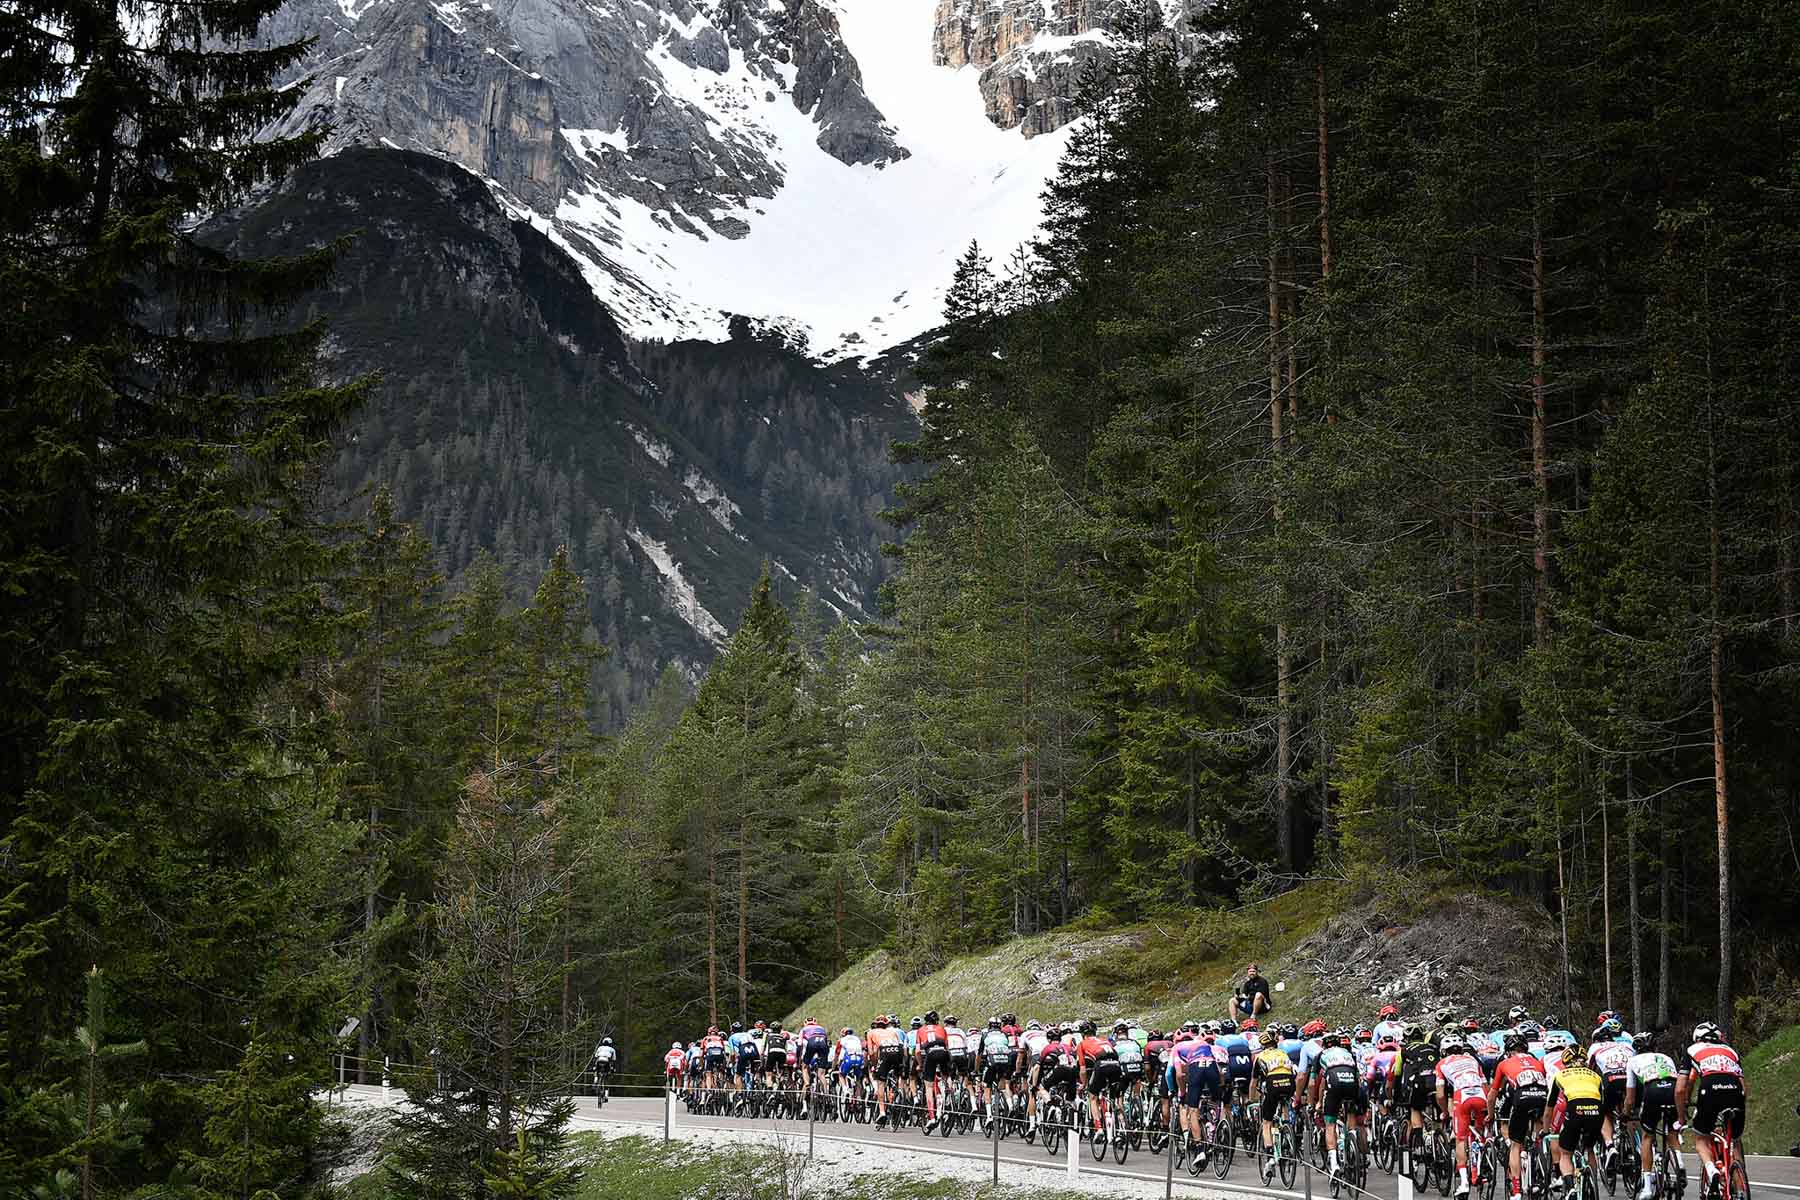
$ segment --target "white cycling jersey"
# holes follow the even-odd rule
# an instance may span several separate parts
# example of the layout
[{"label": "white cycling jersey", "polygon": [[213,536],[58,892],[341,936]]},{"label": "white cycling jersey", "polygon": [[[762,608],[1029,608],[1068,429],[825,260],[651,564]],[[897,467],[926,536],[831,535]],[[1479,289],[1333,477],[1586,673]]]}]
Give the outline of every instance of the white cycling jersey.
[{"label": "white cycling jersey", "polygon": [[1633,1054],[1628,1064],[1628,1080],[1640,1090],[1663,1079],[1673,1081],[1676,1075],[1675,1064],[1669,1055],[1653,1052]]}]

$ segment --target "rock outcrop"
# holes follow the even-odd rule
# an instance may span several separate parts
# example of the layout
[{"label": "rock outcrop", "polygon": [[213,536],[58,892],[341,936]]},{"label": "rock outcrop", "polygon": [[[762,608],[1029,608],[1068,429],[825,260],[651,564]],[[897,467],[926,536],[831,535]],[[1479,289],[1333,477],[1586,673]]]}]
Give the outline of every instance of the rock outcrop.
[{"label": "rock outcrop", "polygon": [[938,0],[932,39],[933,62],[946,68],[981,67],[980,86],[989,120],[999,128],[1018,129],[1028,138],[1060,128],[1079,116],[1076,101],[1081,78],[1091,67],[1104,72],[1116,51],[1113,36],[1128,19],[1147,20],[1165,29],[1180,44],[1185,44],[1189,19],[1200,9],[1205,0]]}]

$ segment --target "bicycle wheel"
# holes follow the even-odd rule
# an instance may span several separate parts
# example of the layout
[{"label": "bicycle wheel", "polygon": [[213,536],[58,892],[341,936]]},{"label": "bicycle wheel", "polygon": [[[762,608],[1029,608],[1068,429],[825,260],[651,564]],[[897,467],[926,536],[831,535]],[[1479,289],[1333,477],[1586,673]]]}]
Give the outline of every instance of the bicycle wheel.
[{"label": "bicycle wheel", "polygon": [[1297,1176],[1299,1165],[1297,1148],[1291,1136],[1285,1131],[1277,1129],[1276,1136],[1277,1169],[1284,1189],[1291,1189]]},{"label": "bicycle wheel", "polygon": [[1214,1136],[1215,1144],[1209,1147],[1213,1167],[1216,1177],[1223,1180],[1229,1172],[1235,1153],[1235,1132],[1229,1119],[1218,1121]]},{"label": "bicycle wheel", "polygon": [[1395,1148],[1392,1142],[1392,1131],[1390,1122],[1384,1119],[1373,1136],[1373,1153],[1376,1165],[1385,1173],[1392,1173],[1395,1165]]},{"label": "bicycle wheel", "polygon": [[1425,1192],[1430,1185],[1432,1159],[1421,1130],[1412,1130],[1410,1134],[1409,1157],[1409,1175],[1416,1192]]},{"label": "bicycle wheel", "polygon": [[1115,1125],[1112,1134],[1112,1152],[1115,1163],[1122,1165],[1126,1162],[1131,1149],[1130,1116],[1128,1108],[1121,1123]]},{"label": "bicycle wheel", "polygon": [[1740,1156],[1733,1159],[1730,1171],[1730,1200],[1751,1200],[1751,1188],[1747,1175],[1747,1171]]},{"label": "bicycle wheel", "polygon": [[1495,1200],[1497,1192],[1498,1179],[1501,1173],[1500,1163],[1496,1161],[1496,1157],[1492,1144],[1483,1142],[1479,1159],[1480,1189],[1483,1200]]},{"label": "bicycle wheel", "polygon": [[1598,1177],[1609,1196],[1616,1195],[1620,1176],[1619,1165],[1619,1156],[1622,1151],[1616,1142],[1612,1147],[1604,1147],[1599,1151],[1600,1165],[1598,1172]]},{"label": "bicycle wheel", "polygon": [[1432,1173],[1435,1179],[1441,1196],[1449,1197],[1455,1174],[1454,1146],[1440,1127],[1433,1133]]},{"label": "bicycle wheel", "polygon": [[1090,1151],[1095,1161],[1104,1161],[1109,1143],[1107,1128],[1108,1122],[1104,1120],[1096,1127],[1092,1128],[1089,1138],[1090,1144]]}]

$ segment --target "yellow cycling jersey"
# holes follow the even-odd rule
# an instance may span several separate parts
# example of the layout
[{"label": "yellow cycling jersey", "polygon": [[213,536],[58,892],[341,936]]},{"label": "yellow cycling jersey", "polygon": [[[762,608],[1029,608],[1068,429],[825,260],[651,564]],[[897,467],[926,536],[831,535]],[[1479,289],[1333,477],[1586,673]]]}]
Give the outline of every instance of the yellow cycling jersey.
[{"label": "yellow cycling jersey", "polygon": [[1559,1089],[1563,1097],[1572,1103],[1590,1101],[1598,1104],[1602,1099],[1604,1082],[1601,1076],[1590,1068],[1582,1066],[1564,1067],[1555,1077],[1554,1086]]},{"label": "yellow cycling jersey", "polygon": [[1288,1055],[1278,1047],[1272,1047],[1261,1051],[1257,1054],[1254,1061],[1256,1073],[1269,1084],[1279,1086],[1292,1083],[1294,1076],[1294,1067]]}]

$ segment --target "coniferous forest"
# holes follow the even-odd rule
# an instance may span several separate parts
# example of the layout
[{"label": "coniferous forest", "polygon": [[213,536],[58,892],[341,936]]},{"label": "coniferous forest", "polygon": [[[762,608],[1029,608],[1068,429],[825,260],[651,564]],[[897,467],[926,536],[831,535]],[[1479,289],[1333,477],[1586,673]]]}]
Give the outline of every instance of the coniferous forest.
[{"label": "coniferous forest", "polygon": [[543,1165],[568,1112],[556,1101],[597,1035],[615,1036],[637,1069],[706,1020],[777,1015],[877,945],[919,971],[1015,934],[1235,903],[1309,879],[1454,881],[1537,899],[1564,941],[1543,988],[1568,993],[1570,964],[1627,952],[1640,1024],[1712,1015],[1747,1037],[1793,1015],[1800,824],[1800,485],[1800,24],[1781,6],[1722,0],[1647,5],[1598,0],[1216,0],[1190,59],[1150,18],[1123,32],[1118,71],[1094,79],[1031,252],[995,263],[972,245],[957,269],[942,327],[912,368],[927,397],[918,433],[900,442],[883,619],[849,626],[763,575],[707,672],[621,682],[607,671],[593,587],[559,548],[538,563],[431,544],[381,488],[346,499],[329,485],[345,423],[401,378],[334,378],[306,305],[348,245],[248,260],[193,236],[193,214],[226,210],[313,157],[320,135],[257,138],[294,100],[271,85],[300,47],[242,49],[275,1],[152,5],[156,23],[100,0],[19,0],[4,11],[0,150],[6,303],[0,306],[0,632],[6,668],[0,790],[0,1193],[302,1197],[324,1191],[332,1137],[317,1097],[341,1051],[365,1078],[383,1058],[449,1071],[465,1088],[420,1094],[395,1188],[420,1199],[489,1196],[508,1172],[547,1197],[570,1183]]}]

